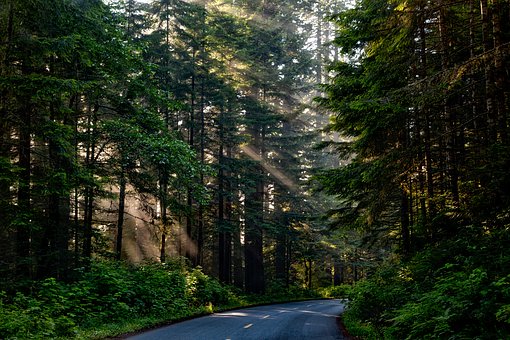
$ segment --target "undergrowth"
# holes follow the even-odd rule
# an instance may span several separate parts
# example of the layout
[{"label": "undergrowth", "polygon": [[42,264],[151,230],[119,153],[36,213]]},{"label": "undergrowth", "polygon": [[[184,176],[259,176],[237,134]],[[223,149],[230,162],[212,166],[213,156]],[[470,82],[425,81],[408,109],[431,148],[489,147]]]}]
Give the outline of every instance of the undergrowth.
[{"label": "undergrowth", "polygon": [[206,275],[199,269],[191,269],[177,264],[148,264],[135,266],[109,261],[94,261],[88,271],[76,272],[77,279],[71,283],[64,283],[51,278],[35,282],[20,289],[5,289],[0,292],[0,339],[101,339],[160,325],[186,318],[239,307],[319,297],[317,293],[296,287],[285,288],[275,284],[269,286],[265,295],[243,295],[239,289],[222,285],[216,280]]},{"label": "undergrowth", "polygon": [[473,233],[466,233],[469,237],[464,235],[454,240],[446,240],[436,246],[425,249],[408,259],[396,259],[381,266],[375,275],[355,285],[349,297],[350,301],[343,319],[350,334],[361,339],[510,339],[510,254],[508,250],[508,236],[495,233],[478,237]]}]

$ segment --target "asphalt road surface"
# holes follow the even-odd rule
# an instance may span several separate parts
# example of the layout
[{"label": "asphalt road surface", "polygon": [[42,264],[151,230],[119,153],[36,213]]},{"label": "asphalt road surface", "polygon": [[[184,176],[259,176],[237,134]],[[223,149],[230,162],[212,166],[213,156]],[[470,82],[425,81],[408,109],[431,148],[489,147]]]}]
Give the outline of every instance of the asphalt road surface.
[{"label": "asphalt road surface", "polygon": [[277,340],[290,339],[294,340],[305,339],[327,340],[344,339],[337,323],[337,316],[343,312],[344,304],[339,300],[314,300],[299,302],[262,306],[220,313],[185,321],[139,334],[128,338],[134,340],[162,340],[166,339],[187,340]]}]

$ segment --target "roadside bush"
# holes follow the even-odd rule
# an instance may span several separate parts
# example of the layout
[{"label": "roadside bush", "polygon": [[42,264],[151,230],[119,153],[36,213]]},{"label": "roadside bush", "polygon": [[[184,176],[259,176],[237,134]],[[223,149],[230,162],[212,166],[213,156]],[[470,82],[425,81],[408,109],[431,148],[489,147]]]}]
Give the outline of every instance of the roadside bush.
[{"label": "roadside bush", "polygon": [[319,298],[322,296],[316,291],[311,289],[307,289],[300,286],[291,284],[291,285],[286,286],[284,282],[278,280],[274,280],[267,283],[266,288],[266,292],[264,298],[270,301],[288,301],[305,299],[312,298]]},{"label": "roadside bush", "polygon": [[135,268],[132,273],[135,284],[132,290],[132,299],[131,303],[136,313],[140,315],[152,315],[179,314],[188,310],[188,305],[185,297],[186,287],[186,277],[185,272],[173,270],[171,267],[159,264],[150,264]]},{"label": "roadside bush", "polygon": [[447,240],[416,253],[413,258],[385,264],[371,277],[355,285],[349,297],[350,301],[344,317],[345,323],[350,333],[361,338],[394,339],[510,339],[510,254],[508,250],[509,237],[503,233],[477,233],[475,228],[467,228],[456,240]]},{"label": "roadside bush", "polygon": [[149,264],[138,266],[132,266],[118,262],[98,261],[92,263],[90,270],[79,273],[79,280],[71,284],[61,283],[52,278],[33,283],[28,291],[33,291],[31,295],[19,293],[12,297],[0,291],[0,339],[11,339],[72,338],[79,330],[97,328],[108,323],[117,323],[149,316],[155,320],[165,320],[176,319],[196,313],[199,308],[210,304],[219,305],[227,304],[234,300],[232,292],[215,280],[205,275],[198,269],[189,271],[182,267],[160,264]]},{"label": "roadside bush", "polygon": [[[60,337],[71,337],[77,332],[77,326],[71,317],[61,314],[57,310],[62,310],[60,305],[48,305],[46,302],[18,293],[9,301],[5,294],[0,292],[0,338],[5,339],[36,339]],[[65,297],[59,303],[66,303]]]},{"label": "roadside bush", "polygon": [[190,303],[195,306],[201,306],[211,303],[214,305],[225,305],[229,304],[231,297],[230,291],[216,280],[204,274],[200,269],[196,268],[187,275],[186,281],[186,296]]},{"label": "roadside bush", "polygon": [[337,298],[339,299],[346,298],[351,294],[352,286],[348,284],[343,284],[341,285],[325,287],[320,289],[319,292],[322,297],[329,298]]},{"label": "roadside bush", "polygon": [[389,324],[389,318],[394,310],[404,304],[409,297],[411,288],[413,287],[413,281],[409,278],[407,269],[400,266],[396,263],[388,263],[381,267],[371,279],[361,281],[354,285],[348,297],[350,301],[346,313],[352,319],[358,320],[362,324],[370,325],[380,333],[382,329]]},{"label": "roadside bush", "polygon": [[432,289],[418,296],[417,300],[407,303],[395,313],[392,326],[387,329],[388,338],[411,339],[428,337],[435,338],[484,338],[498,339],[507,338],[510,333],[507,320],[497,318],[505,308],[503,304],[510,302],[509,288],[510,284],[508,276],[492,283],[485,270],[480,268],[475,269],[470,272],[458,271],[450,271],[447,266]]}]

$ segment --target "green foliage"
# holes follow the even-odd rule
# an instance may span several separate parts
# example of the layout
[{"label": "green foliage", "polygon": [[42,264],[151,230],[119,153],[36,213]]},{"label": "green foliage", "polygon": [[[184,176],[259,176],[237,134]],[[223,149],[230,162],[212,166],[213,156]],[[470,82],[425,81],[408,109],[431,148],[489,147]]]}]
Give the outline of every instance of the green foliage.
[{"label": "green foliage", "polygon": [[267,284],[266,292],[263,299],[269,299],[269,301],[284,301],[301,300],[313,298],[317,298],[321,297],[318,292],[310,289],[306,289],[301,286],[296,285],[292,285],[286,286],[282,283],[277,280],[273,280]]},{"label": "green foliage", "polygon": [[341,285],[325,287],[319,289],[319,292],[323,297],[328,298],[335,298],[339,299],[342,298],[346,298],[351,295],[352,285],[345,284],[341,284]]},{"label": "green foliage", "polygon": [[470,272],[458,271],[451,265],[447,265],[437,279],[431,290],[419,295],[416,301],[407,302],[403,307],[396,311],[392,326],[386,332],[392,338],[409,339],[422,338],[428,336],[439,338],[506,338],[510,329],[499,322],[496,317],[498,312],[505,313],[503,309],[498,308],[501,303],[509,301],[508,289],[503,288],[508,284],[508,276],[492,283],[485,269],[477,268]]},{"label": "green foliage", "polygon": [[121,323],[128,319],[149,317],[164,320],[176,319],[194,314],[199,308],[210,305],[229,305],[234,296],[229,290],[197,269],[190,271],[162,264],[149,264],[135,267],[113,262],[94,262],[90,271],[82,274],[77,282],[69,284],[61,283],[52,278],[33,283],[33,294],[18,293],[14,296],[0,295],[0,338],[5,339],[18,338],[22,339],[37,338],[73,337],[79,331],[101,327],[106,323]]},{"label": "green foliage", "polygon": [[[344,54],[344,61],[331,66],[334,75],[323,88],[325,96],[316,100],[331,112],[330,129],[350,138],[338,149],[347,162],[339,168],[324,171],[316,176],[324,192],[339,197],[338,208],[331,212],[336,227],[345,229],[356,227],[366,233],[366,245],[382,247],[388,260],[374,275],[354,287],[345,319],[361,337],[399,339],[501,339],[510,337],[508,279],[510,271],[509,238],[509,157],[508,116],[505,94],[510,85],[507,66],[501,66],[501,60],[508,60],[508,52],[487,56],[489,45],[496,50],[509,43],[510,36],[495,31],[508,24],[498,14],[487,20],[485,10],[508,13],[508,1],[474,7],[468,2],[436,2],[372,0],[358,0],[352,8],[332,17],[338,28],[335,42]],[[461,29],[470,24],[470,32]],[[492,79],[492,74],[498,74],[498,80]]]},{"label": "green foliage", "polygon": [[[0,336],[5,339],[19,338],[20,339],[38,339],[55,337],[56,336],[69,337],[75,334],[77,330],[77,326],[71,315],[62,314],[63,308],[63,303],[67,302],[66,298],[54,299],[53,304],[48,305],[48,301],[45,301],[18,293],[13,298],[7,298],[4,292],[0,296],[0,318],[2,321],[0,324]],[[44,283],[46,287],[55,283],[55,280],[53,283],[48,282]]]},{"label": "green foliage", "polygon": [[152,263],[136,266],[110,261],[94,261],[89,271],[77,272],[78,280],[72,283],[63,283],[51,278],[31,283],[30,294],[20,292],[10,295],[0,291],[0,339],[84,338],[111,336],[170,321],[229,308],[259,304],[298,300],[320,297],[317,293],[294,286],[288,287],[277,283],[269,286],[267,294],[244,296],[236,288],[221,285],[218,281],[204,274],[199,268],[189,269],[180,262],[162,264]]},{"label": "green foliage", "polygon": [[231,295],[228,289],[223,286],[216,280],[204,274],[199,268],[194,268],[189,274],[186,279],[186,296],[193,306],[202,306],[207,304],[220,305],[225,305],[229,303]]},{"label": "green foliage", "polygon": [[[380,338],[397,339],[440,338],[507,338],[510,334],[509,320],[510,288],[510,278],[508,274],[509,256],[502,246],[509,240],[500,233],[482,236],[474,234],[474,229],[460,234],[457,240],[446,240],[436,247],[430,248],[415,255],[412,259],[395,261],[382,266],[374,276],[357,284],[350,295],[351,300],[345,318],[351,333],[360,336],[368,329]],[[501,255],[489,263],[487,255],[491,251],[497,251]],[[356,334],[358,327],[361,333]]]}]

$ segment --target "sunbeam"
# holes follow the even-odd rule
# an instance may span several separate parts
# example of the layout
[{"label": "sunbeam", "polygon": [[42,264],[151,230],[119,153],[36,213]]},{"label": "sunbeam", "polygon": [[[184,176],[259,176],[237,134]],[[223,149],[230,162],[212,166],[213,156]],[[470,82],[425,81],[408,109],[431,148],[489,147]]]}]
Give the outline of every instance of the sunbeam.
[{"label": "sunbeam", "polygon": [[265,170],[275,179],[282,185],[288,189],[292,191],[297,191],[298,187],[296,183],[280,170],[268,164],[261,157],[252,147],[245,145],[240,147],[247,156],[256,161],[259,161],[264,170]]}]

